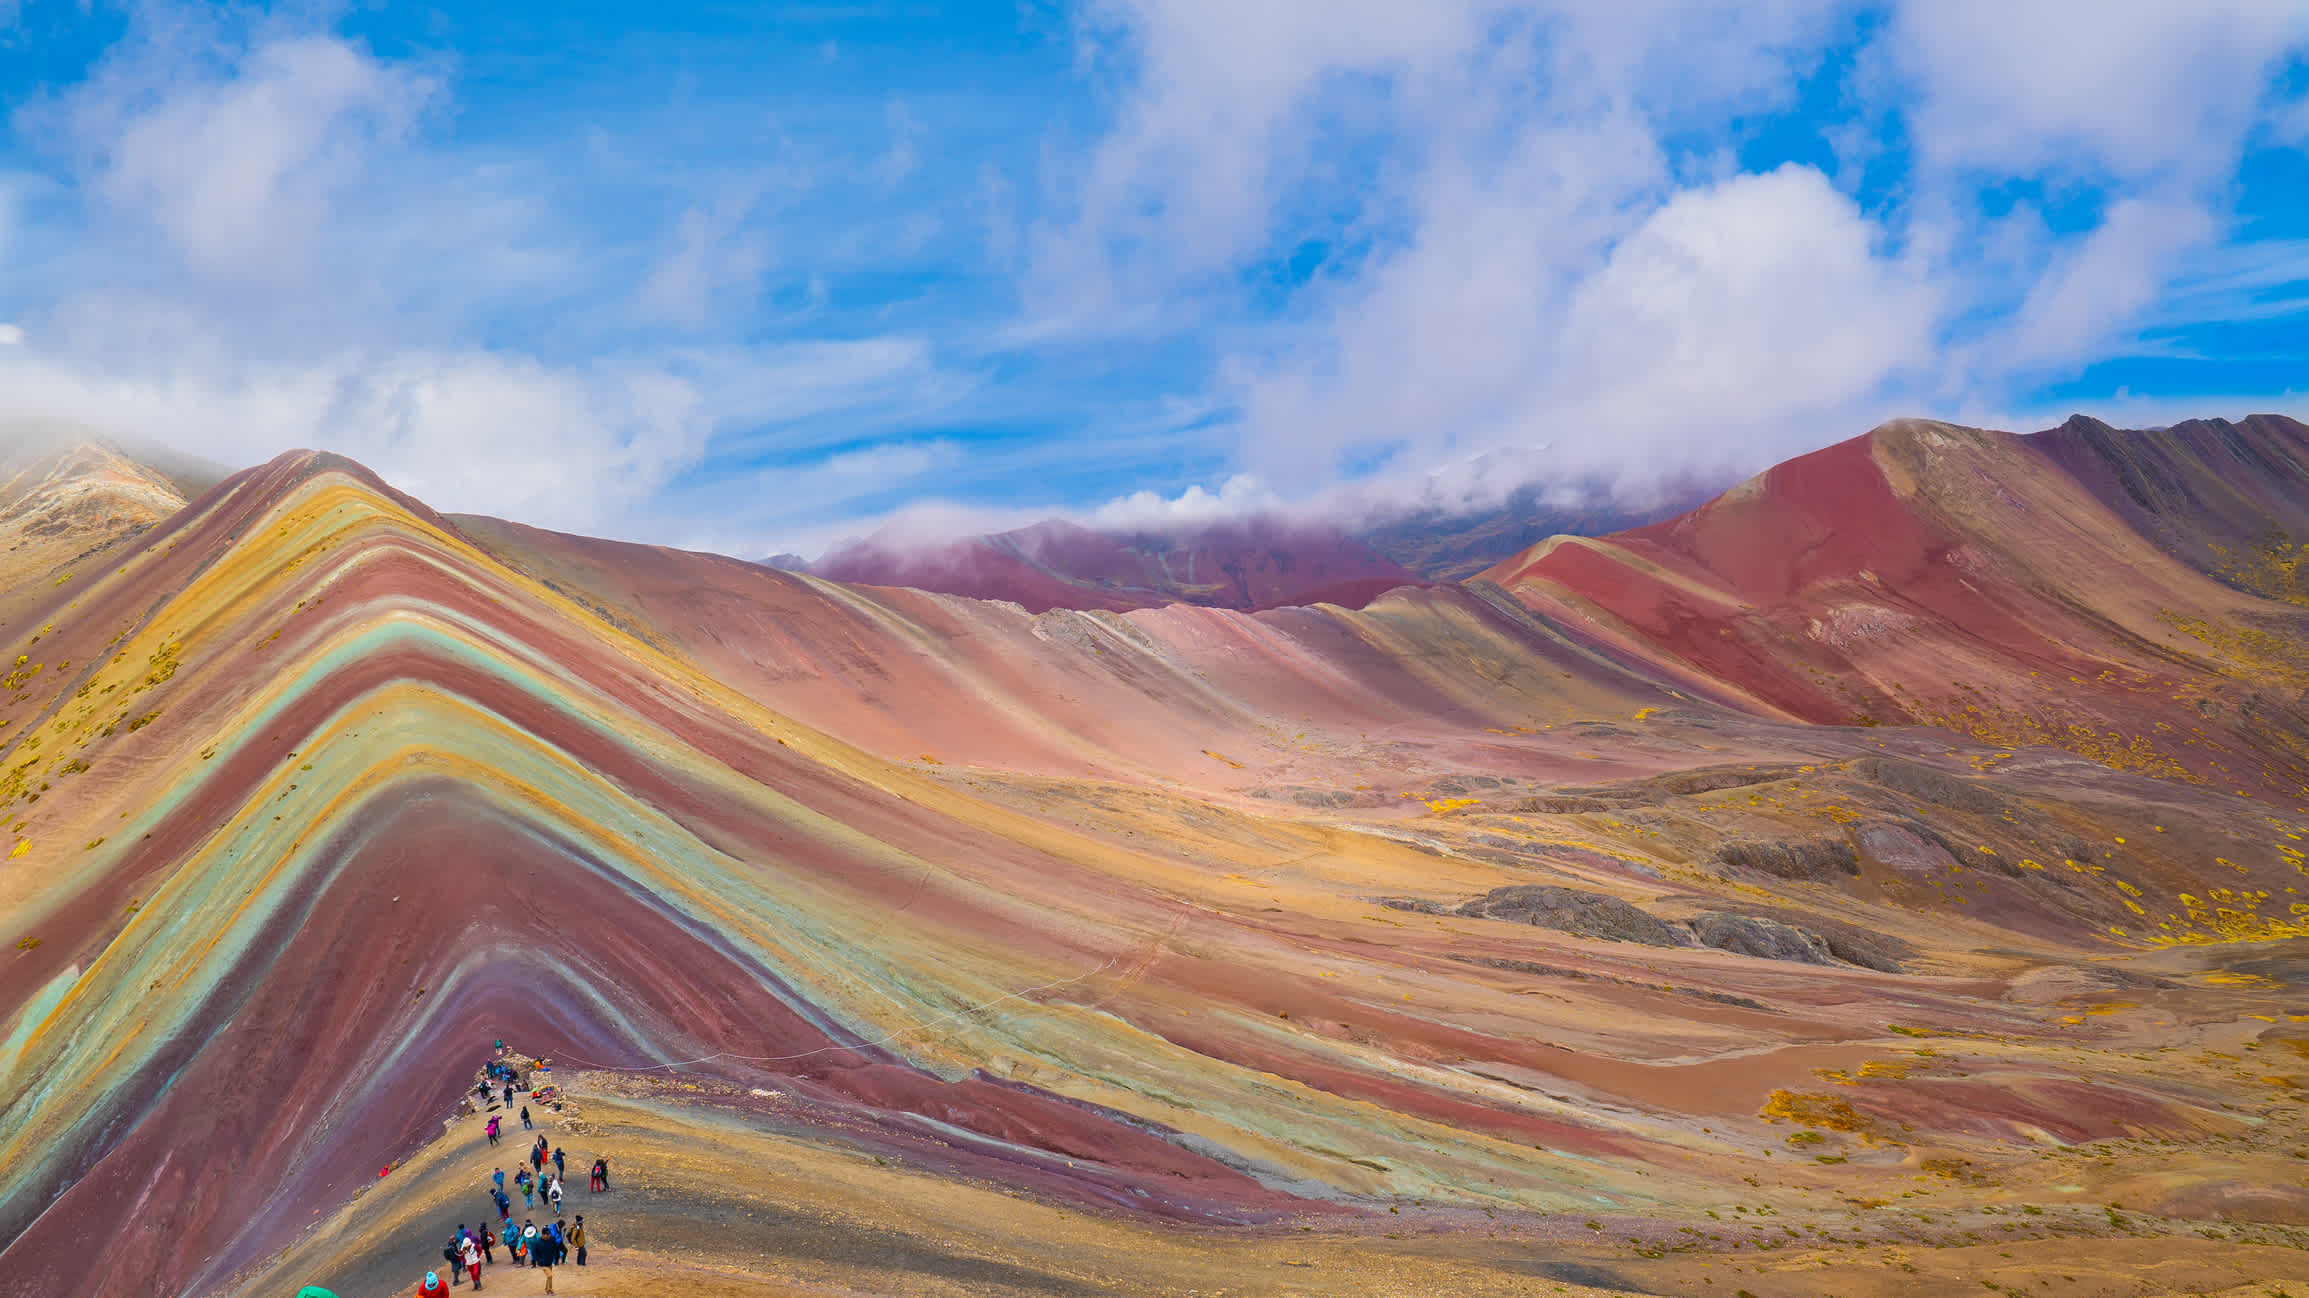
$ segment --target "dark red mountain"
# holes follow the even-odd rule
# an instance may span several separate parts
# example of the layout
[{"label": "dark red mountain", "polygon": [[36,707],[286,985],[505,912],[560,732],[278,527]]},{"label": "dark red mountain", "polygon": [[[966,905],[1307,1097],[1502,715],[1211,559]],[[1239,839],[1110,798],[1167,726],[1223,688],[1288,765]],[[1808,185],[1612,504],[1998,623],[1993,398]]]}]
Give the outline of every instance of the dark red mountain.
[{"label": "dark red mountain", "polygon": [[1243,610],[1326,603],[1359,609],[1389,589],[1427,584],[1420,576],[1336,528],[1254,518],[1172,531],[1099,531],[1055,519],[1010,532],[918,545],[886,538],[870,538],[836,550],[808,567],[813,575],[852,584],[917,588],[934,592],[1010,601],[1038,613],[1054,608],[1125,610],[1179,603]]}]

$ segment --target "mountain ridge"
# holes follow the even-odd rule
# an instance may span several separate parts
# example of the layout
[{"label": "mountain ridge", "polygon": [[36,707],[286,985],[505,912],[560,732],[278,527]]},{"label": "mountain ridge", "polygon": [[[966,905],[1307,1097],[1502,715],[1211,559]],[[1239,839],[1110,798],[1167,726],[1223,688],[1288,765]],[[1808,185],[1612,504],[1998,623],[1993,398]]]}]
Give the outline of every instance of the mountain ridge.
[{"label": "mountain ridge", "polygon": [[[2238,1239],[2283,1244],[2309,1199],[2287,1188],[2300,1106],[2212,1053],[2286,1049],[2284,943],[2299,941],[2309,769],[2299,610],[2176,556],[2042,441],[1915,420],[1802,457],[1675,519],[1604,538],[1552,539],[1462,585],[1397,586],[1355,607],[1052,609],[877,586],[433,511],[341,457],[296,452],[235,475],[65,577],[11,568],[0,711],[0,906],[18,945],[0,972],[0,1273],[41,1294],[398,1286],[439,1209],[411,1169],[469,1163],[485,1146],[453,1105],[494,1037],[561,1060],[571,1112],[545,1118],[580,1157],[617,1113],[621,1169],[650,1127],[676,1146],[743,1140],[760,1158],[702,1181],[653,1153],[649,1194],[590,1203],[610,1264],[758,1266],[750,1225],[697,1245],[694,1218],[814,1199],[785,1159],[832,1159],[863,1187],[779,1265],[836,1292],[890,1292],[897,1246],[957,1275],[1001,1238],[1002,1292],[1047,1292],[1040,1275],[1132,1275],[1154,1289],[1208,1284],[1207,1259],[1236,1258],[1233,1282],[1288,1288],[1311,1259],[1342,1292],[1528,1287],[1532,1261],[1672,1292],[1736,1253],[1705,1241],[1730,1195],[1855,1243],[1803,1275],[1867,1293],[1876,1244],[1900,1247],[1957,1293],[1968,1253],[1928,1218],[2041,1199],[2028,1231],[2111,1232],[2054,1186],[2140,1214],[2145,1270],[2204,1278]],[[2190,429],[2119,448],[2133,465],[2222,465],[2223,435]],[[2165,499],[2172,535],[2225,545],[2203,486]],[[2159,1168],[2111,1173],[2099,1154],[2142,1135],[2166,1141]],[[1892,1177],[1929,1195],[1855,1216],[1844,1206]],[[2273,1190],[2251,1204],[2204,1197],[2212,1172]],[[964,1225],[921,1205],[994,1187]],[[2263,450],[2276,510],[2295,462]],[[2298,426],[2234,426],[2279,446]],[[1288,1227],[1288,1257],[1252,1247]]]}]

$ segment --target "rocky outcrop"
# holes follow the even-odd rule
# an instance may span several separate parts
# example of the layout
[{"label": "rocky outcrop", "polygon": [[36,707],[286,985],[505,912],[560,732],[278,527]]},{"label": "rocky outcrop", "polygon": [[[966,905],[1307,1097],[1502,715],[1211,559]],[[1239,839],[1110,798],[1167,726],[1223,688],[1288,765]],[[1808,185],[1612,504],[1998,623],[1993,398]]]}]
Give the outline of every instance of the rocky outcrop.
[{"label": "rocky outcrop", "polygon": [[1466,917],[1495,919],[1561,931],[1578,936],[1664,947],[1682,945],[1677,929],[1624,900],[1606,895],[1550,885],[1518,885],[1496,889],[1460,906],[1456,913]]},{"label": "rocky outcrop", "polygon": [[1786,880],[1827,881],[1839,876],[1858,876],[1859,862],[1849,842],[1839,837],[1795,840],[1747,840],[1727,843],[1718,848],[1714,858],[1724,866],[1753,870]]},{"label": "rocky outcrop", "polygon": [[1852,773],[1898,793],[1955,810],[1988,815],[1998,814],[2008,807],[2007,799],[1978,783],[1954,776],[1911,762],[1888,758],[1867,758],[1852,764]]},{"label": "rocky outcrop", "polygon": [[1811,933],[1776,920],[1712,911],[1690,921],[1690,929],[1697,942],[1703,946],[1757,958],[1820,965],[1830,964],[1833,958],[1825,942]]}]

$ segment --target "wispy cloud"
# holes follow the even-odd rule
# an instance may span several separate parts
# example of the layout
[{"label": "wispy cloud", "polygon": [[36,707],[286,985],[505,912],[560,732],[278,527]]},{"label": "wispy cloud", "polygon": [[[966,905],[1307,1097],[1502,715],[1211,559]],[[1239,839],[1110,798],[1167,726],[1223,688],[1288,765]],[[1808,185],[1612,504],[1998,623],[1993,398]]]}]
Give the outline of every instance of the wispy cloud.
[{"label": "wispy cloud", "polygon": [[[572,13],[550,47],[368,10],[223,8],[146,0],[92,62],[57,41],[0,52],[16,87],[0,192],[0,408],[104,423],[238,463],[307,443],[352,453],[443,507],[744,552],[803,548],[905,518],[915,528],[1020,522],[1047,511],[1118,525],[1273,508],[1361,509],[1498,499],[1512,477],[1632,490],[1676,474],[1745,469],[1905,413],[2040,412],[2090,374],[2110,412],[2252,398],[2266,356],[2309,348],[2309,195],[2279,155],[2309,138],[2309,10],[2256,0],[2185,6],[1970,0],[1562,0],[1117,0],[975,15],[871,5],[795,13],[716,39]],[[97,30],[113,19],[59,7],[40,21]]]}]

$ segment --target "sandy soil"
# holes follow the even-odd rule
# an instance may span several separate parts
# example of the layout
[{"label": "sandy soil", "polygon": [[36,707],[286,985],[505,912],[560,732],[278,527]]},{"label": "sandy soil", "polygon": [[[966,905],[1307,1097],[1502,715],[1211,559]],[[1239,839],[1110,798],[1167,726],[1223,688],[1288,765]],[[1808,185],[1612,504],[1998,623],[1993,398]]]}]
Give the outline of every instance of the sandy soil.
[{"label": "sandy soil", "polygon": [[[798,1139],[778,1123],[701,1100],[679,1084],[589,1075],[578,1079],[564,1113],[546,1118],[539,1129],[569,1151],[573,1170],[606,1151],[616,1171],[613,1193],[575,1192],[567,1209],[587,1216],[593,1265],[555,1270],[557,1294],[704,1295],[1082,1295],[1116,1293],[1231,1295],[1628,1293],[1870,1298],[1983,1291],[2056,1295],[2250,1294],[2272,1298],[2287,1284],[2309,1285],[2309,1253],[2294,1245],[2196,1237],[2139,1216],[2097,1238],[2072,1235],[2077,1219],[1996,1211],[2003,1187],[1951,1185],[1931,1206],[1957,1235],[1942,1245],[1868,1238],[1867,1210],[1820,1195],[1810,1210],[1773,1211],[1772,1229],[1823,1241],[1764,1254],[1698,1233],[1667,1252],[1643,1224],[1423,1209],[1252,1229],[1169,1228],[938,1177],[832,1138]],[[323,1283],[348,1298],[406,1292],[427,1269],[435,1239],[480,1212],[488,1174],[523,1143],[517,1130],[494,1152],[482,1140],[480,1117],[461,1118],[419,1155],[311,1229],[305,1239],[233,1292],[252,1298],[301,1283]],[[542,1294],[542,1272],[502,1265],[485,1270],[483,1293]]]}]

